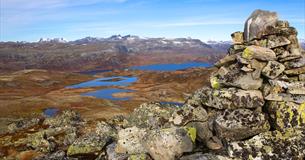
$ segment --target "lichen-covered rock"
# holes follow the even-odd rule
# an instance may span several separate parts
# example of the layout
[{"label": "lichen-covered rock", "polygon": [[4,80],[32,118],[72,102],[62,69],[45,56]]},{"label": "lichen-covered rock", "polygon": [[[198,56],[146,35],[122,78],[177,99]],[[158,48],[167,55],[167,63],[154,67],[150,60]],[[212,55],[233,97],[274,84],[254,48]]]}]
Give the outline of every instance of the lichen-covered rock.
[{"label": "lichen-covered rock", "polygon": [[305,66],[305,55],[304,55],[300,58],[289,61],[287,61],[283,64],[289,69],[298,68]]},{"label": "lichen-covered rock", "polygon": [[276,60],[276,55],[273,50],[269,49],[270,48],[261,47],[253,45],[252,46],[248,46],[243,52],[242,54],[242,58],[249,59],[247,60],[254,59],[255,59],[263,61],[267,61]]},{"label": "lichen-covered rock", "polygon": [[200,153],[195,153],[188,155],[183,156],[178,160],[232,160],[232,159],[226,156],[213,154],[211,153],[202,153],[198,152]]},{"label": "lichen-covered rock", "polygon": [[305,138],[305,132],[304,128],[300,129],[291,128],[283,131],[271,131],[259,134],[260,135],[255,136],[249,140],[243,141],[232,142],[228,144],[228,152],[229,156],[233,158],[244,159],[303,159],[305,155],[305,144],[304,146]]},{"label": "lichen-covered rock", "polygon": [[305,81],[299,81],[289,82],[277,80],[269,80],[269,82],[273,88],[277,88],[279,92],[282,91],[280,92],[286,91],[287,93],[294,94],[300,94],[304,95],[305,93]]},{"label": "lichen-covered rock", "polygon": [[115,152],[115,149],[117,144],[114,142],[112,143],[109,145],[108,144],[106,148],[107,158],[109,160],[124,160],[128,158],[130,156],[127,154],[123,153],[119,153]]},{"label": "lichen-covered rock", "polygon": [[174,112],[172,116],[169,121],[176,125],[185,125],[190,122],[203,122],[207,121],[208,117],[206,110],[202,107],[198,106],[194,106],[186,104],[182,106],[182,108]]},{"label": "lichen-covered rock", "polygon": [[246,21],[245,23],[244,30],[244,39],[247,41],[249,41],[255,38],[260,38],[265,34],[267,26],[275,26],[275,25],[278,20],[278,18],[277,13],[273,12],[266,11],[262,10],[255,10]]},{"label": "lichen-covered rock", "polygon": [[247,90],[252,90],[259,89],[262,85],[263,80],[260,78],[253,79],[252,73],[247,73],[241,70],[242,66],[239,64],[234,64],[227,67],[221,67],[217,72],[213,73],[210,79],[210,81],[212,88],[217,89],[218,89],[225,86],[228,87],[236,87]]},{"label": "lichen-covered rock", "polygon": [[265,62],[259,61],[255,59],[252,59],[249,63],[252,69],[255,69],[251,74],[253,78],[253,79],[258,80],[260,79],[263,68],[265,67],[267,63]]},{"label": "lichen-covered rock", "polygon": [[135,126],[142,128],[158,128],[167,127],[170,125],[169,120],[174,111],[175,111],[179,108],[175,105],[163,105],[160,103],[143,103],[130,114],[127,119],[128,121],[128,127]]},{"label": "lichen-covered rock", "polygon": [[88,154],[93,154],[102,150],[107,143],[111,140],[111,138],[107,136],[100,136],[93,132],[94,133],[89,133],[79,138],[75,141],[74,140],[73,144],[68,147],[67,154],[69,156],[74,156]]},{"label": "lichen-covered rock", "polygon": [[269,102],[267,109],[272,123],[271,124],[273,127],[279,130],[281,130],[285,128],[296,127],[301,127],[305,126],[305,103],[301,104],[297,104],[292,102]]},{"label": "lichen-covered rock", "polygon": [[57,127],[69,125],[79,125],[82,121],[81,117],[80,117],[79,113],[76,112],[71,110],[66,110],[59,114],[54,117],[46,118],[44,122],[42,123],[45,125],[49,125],[51,127]]},{"label": "lichen-covered rock", "polygon": [[117,136],[117,132],[115,128],[114,128],[109,124],[103,121],[101,121],[96,124],[96,128],[95,131],[97,135],[102,136],[107,136],[111,137],[115,139]]},{"label": "lichen-covered rock", "polygon": [[9,133],[13,133],[24,129],[28,129],[37,125],[41,122],[42,122],[42,119],[38,118],[35,118],[31,119],[23,119],[19,120],[16,122],[14,122],[8,125],[8,131]]},{"label": "lichen-covered rock", "polygon": [[285,46],[291,43],[286,37],[282,36],[270,35],[272,36],[268,36],[267,47],[270,48],[274,48],[278,47]]},{"label": "lichen-covered rock", "polygon": [[305,66],[302,67],[293,69],[285,70],[284,73],[288,75],[296,75],[305,74]]},{"label": "lichen-covered rock", "polygon": [[285,93],[270,93],[269,95],[265,97],[265,100],[271,101],[288,102],[294,102],[300,104],[305,103],[305,95],[300,95]]},{"label": "lichen-covered rock", "polygon": [[266,119],[264,114],[246,109],[236,109],[234,110],[226,110],[220,115],[215,119],[215,130],[217,135],[223,139],[225,139],[229,141],[241,140],[258,134],[269,130],[270,126],[268,120]]},{"label": "lichen-covered rock", "polygon": [[300,82],[301,81],[305,81],[305,74],[300,74],[299,77]]},{"label": "lichen-covered rock", "polygon": [[239,32],[235,32],[231,34],[231,38],[232,38],[234,44],[242,44],[244,42],[243,37],[243,32],[237,31]]},{"label": "lichen-covered rock", "polygon": [[202,104],[206,105],[207,106],[219,109],[226,109],[247,108],[255,108],[260,107],[264,105],[264,99],[261,92],[258,90],[244,90],[233,88],[224,88],[217,90],[205,87],[202,91],[204,96],[201,99]]},{"label": "lichen-covered rock", "polygon": [[233,55],[227,55],[223,58],[218,61],[214,64],[216,67],[219,67],[231,64],[235,62],[237,57],[237,55],[235,54],[231,54]]},{"label": "lichen-covered rock", "polygon": [[282,64],[276,61],[269,61],[265,67],[263,68],[262,73],[265,76],[271,79],[275,79],[276,78],[285,70],[285,66]]},{"label": "lichen-covered rock", "polygon": [[154,160],[174,160],[180,157],[183,153],[190,152],[193,150],[193,143],[195,142],[196,136],[196,129],[194,128],[178,128],[174,127],[172,128],[163,129],[157,130],[153,130],[149,132],[144,141],[145,145],[145,147],[150,155]]},{"label": "lichen-covered rock", "polygon": [[152,160],[150,156],[146,154],[142,153],[143,154],[138,154],[130,155],[128,158],[128,160]]},{"label": "lichen-covered rock", "polygon": [[146,147],[145,149],[143,145],[143,140],[146,136],[147,138],[147,129],[145,129],[137,128],[136,126],[128,128],[124,129],[123,129],[118,132],[118,138],[117,145],[115,150],[117,153],[136,154],[143,153],[147,153]]},{"label": "lichen-covered rock", "polygon": [[33,159],[34,160],[65,160],[67,159],[66,154],[64,151],[57,151],[55,152],[43,155],[41,155]]}]

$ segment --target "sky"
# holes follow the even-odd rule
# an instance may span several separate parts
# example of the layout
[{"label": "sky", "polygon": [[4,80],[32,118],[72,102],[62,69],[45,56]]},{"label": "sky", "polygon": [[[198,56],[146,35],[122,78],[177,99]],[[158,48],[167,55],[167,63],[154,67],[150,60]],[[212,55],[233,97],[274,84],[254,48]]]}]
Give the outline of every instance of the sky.
[{"label": "sky", "polygon": [[280,19],[288,20],[292,26],[296,27],[299,33],[298,38],[305,39],[305,0],[0,0],[0,41],[37,41],[41,38],[49,38],[62,37],[68,40],[75,40],[89,36],[94,37],[107,37],[118,34],[125,35],[137,35],[141,37],[161,37],[172,38],[189,37],[199,39],[203,41],[212,40],[230,40],[230,34],[236,31],[243,31],[244,22],[255,9],[262,9],[278,12]]}]

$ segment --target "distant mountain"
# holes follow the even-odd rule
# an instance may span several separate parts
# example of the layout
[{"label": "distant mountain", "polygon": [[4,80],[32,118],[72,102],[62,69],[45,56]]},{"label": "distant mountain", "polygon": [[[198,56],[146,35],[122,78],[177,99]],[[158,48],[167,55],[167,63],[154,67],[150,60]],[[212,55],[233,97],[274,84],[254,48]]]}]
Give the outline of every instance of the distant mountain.
[{"label": "distant mountain", "polygon": [[165,38],[142,38],[137,36],[129,35],[124,36],[118,35],[114,35],[107,38],[87,37],[73,41],[68,41],[63,38],[55,38],[51,39],[47,38],[43,38],[36,42],[31,43],[27,42],[0,42],[0,71],[27,69],[40,69],[61,70],[78,71],[94,69],[98,67],[102,69],[107,69],[122,68],[135,65],[142,65],[156,63],[179,63],[189,61],[214,62],[220,58],[225,54],[230,43],[226,41],[216,42],[208,41],[210,42],[205,43],[197,39],[187,38],[175,38],[171,39]]}]

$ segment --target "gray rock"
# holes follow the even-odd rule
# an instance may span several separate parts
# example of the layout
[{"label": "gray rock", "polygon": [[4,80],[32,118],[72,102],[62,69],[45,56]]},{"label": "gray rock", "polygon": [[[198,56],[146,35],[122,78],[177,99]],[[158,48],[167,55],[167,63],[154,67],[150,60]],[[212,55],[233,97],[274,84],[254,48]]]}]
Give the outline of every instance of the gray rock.
[{"label": "gray rock", "polygon": [[234,110],[226,110],[220,115],[215,119],[215,129],[216,133],[220,138],[225,139],[229,141],[233,141],[245,139],[258,134],[269,130],[270,128],[268,121],[263,113],[256,112],[246,109],[238,109]]},{"label": "gray rock", "polygon": [[225,88],[217,90],[209,88],[205,88],[201,91],[204,92],[205,97],[202,97],[201,101],[203,102],[201,103],[207,106],[219,109],[227,109],[246,108],[255,108],[260,107],[264,105],[264,99],[261,92],[258,90],[244,90],[233,88]]},{"label": "gray rock", "polygon": [[64,151],[56,151],[56,152],[44,155],[39,156],[34,159],[35,160],[67,160],[68,158],[67,159],[66,155]]},{"label": "gray rock", "polygon": [[217,62],[215,64],[216,67],[220,67],[226,65],[234,63],[236,60],[237,55],[235,54],[231,54],[233,55],[227,55],[223,58],[221,59]]},{"label": "gray rock", "polygon": [[261,75],[261,73],[263,69],[266,65],[266,62],[257,61],[256,59],[252,59],[250,62],[250,64],[251,68],[255,69],[253,73],[252,71],[252,75],[253,79],[258,80],[260,79]]},{"label": "gray rock", "polygon": [[211,77],[210,76],[210,81],[212,88],[217,89],[218,89],[224,86],[229,87],[236,87],[247,90],[254,90],[260,88],[262,85],[263,80],[261,78],[255,79],[253,78],[252,73],[247,73],[241,70],[242,66],[238,64],[234,64],[227,67],[221,67],[217,72],[213,73]]},{"label": "gray rock", "polygon": [[169,120],[174,112],[175,111],[179,108],[178,106],[174,105],[163,105],[160,103],[143,103],[130,114],[127,119],[128,121],[128,127],[135,126],[142,128],[162,128],[170,126]]},{"label": "gray rock", "polygon": [[210,153],[192,153],[194,154],[186,155],[181,157],[180,160],[230,160],[232,159],[226,156],[218,155],[217,155]]},{"label": "gray rock", "polygon": [[265,76],[271,79],[273,79],[277,78],[280,74],[284,72],[285,68],[286,67],[282,64],[276,61],[268,61],[267,65],[263,68],[262,73]]},{"label": "gray rock", "polygon": [[129,156],[128,154],[120,153],[115,152],[116,144],[114,141],[113,143],[112,143],[106,147],[107,159],[110,160],[126,160]]},{"label": "gray rock", "polygon": [[41,121],[42,123],[42,119],[36,118],[32,118],[34,119],[23,119],[16,121],[18,122],[14,122],[10,124],[9,124],[7,128],[8,128],[9,133],[14,133],[18,131],[31,128],[38,125]]},{"label": "gray rock", "polygon": [[277,13],[273,12],[266,11],[262,10],[255,10],[246,21],[245,23],[244,30],[244,39],[247,41],[249,41],[255,38],[260,38],[266,33],[265,31],[268,26],[275,26],[275,25],[278,20],[278,18]]},{"label": "gray rock", "polygon": [[295,59],[291,61],[287,61],[283,64],[287,67],[286,68],[290,69],[297,68],[299,68],[305,66],[305,56],[304,54],[301,58]]},{"label": "gray rock", "polygon": [[147,153],[146,147],[145,149],[143,145],[143,140],[146,136],[147,138],[147,130],[145,129],[140,129],[135,126],[129,128],[123,129],[118,132],[118,138],[117,145],[115,151],[118,153],[134,154]]},{"label": "gray rock", "polygon": [[288,28],[289,26],[289,22],[288,21],[278,20],[276,23],[276,27],[283,28]]},{"label": "gray rock", "polygon": [[54,117],[46,118],[44,122],[42,123],[45,125],[49,125],[51,127],[59,127],[69,125],[77,125],[81,124],[82,120],[79,114],[79,113],[76,112],[71,110],[66,110],[59,114]]},{"label": "gray rock", "polygon": [[253,46],[249,46],[243,51],[242,56],[244,58],[249,60],[251,59],[255,59],[263,61],[267,61],[276,60],[276,55],[274,51],[268,48],[256,46],[252,45]]},{"label": "gray rock", "polygon": [[269,95],[265,97],[265,100],[273,101],[277,101],[294,102],[299,104],[304,103],[305,103],[305,95],[297,95],[285,93],[270,93]]},{"label": "gray rock", "polygon": [[294,69],[286,70],[283,72],[288,75],[296,75],[305,74],[305,66],[302,67]]},{"label": "gray rock", "polygon": [[153,130],[146,136],[144,141],[145,143],[145,147],[148,151],[151,157],[156,160],[174,160],[182,155],[183,153],[190,152],[193,150],[193,142],[195,141],[196,135],[196,129],[192,128],[187,129],[185,128],[177,128],[173,127],[175,128],[170,128],[158,130]]},{"label": "gray rock", "polygon": [[187,127],[191,127],[196,128],[197,137],[196,139],[201,142],[205,144],[206,146],[207,144],[207,143],[213,136],[212,130],[210,130],[208,122],[190,122],[187,126]]},{"label": "gray rock", "polygon": [[208,117],[206,110],[202,107],[198,106],[193,106],[186,104],[182,107],[182,108],[174,112],[172,116],[169,121],[174,123],[176,125],[186,125],[187,123],[196,121],[199,122],[203,122],[207,121]]},{"label": "gray rock", "polygon": [[95,133],[88,133],[85,135],[80,137],[76,140],[68,147],[67,154],[69,156],[74,156],[86,154],[94,154],[102,150],[107,143],[111,140],[111,138],[107,136],[100,136]]},{"label": "gray rock", "polygon": [[305,81],[305,74],[300,74],[299,77],[300,82],[301,81]]},{"label": "gray rock", "polygon": [[305,129],[296,129],[292,128],[282,131],[283,132],[277,131],[271,131],[259,134],[260,135],[255,136],[249,140],[243,141],[232,142],[228,144],[228,153],[230,157],[240,159],[300,159],[304,158],[305,154],[305,144],[304,146],[305,138]]},{"label": "gray rock", "polygon": [[240,31],[236,32],[235,32],[231,34],[231,38],[232,38],[234,44],[242,44],[244,42],[243,37],[243,32],[238,32]]},{"label": "gray rock", "polygon": [[270,83],[272,87],[276,88],[280,88],[282,90],[288,92],[286,93],[295,94],[303,94],[304,96],[305,92],[305,81],[301,81],[289,82],[277,80],[269,80],[269,84]]},{"label": "gray rock", "polygon": [[285,46],[291,43],[286,37],[281,36],[271,35],[272,36],[268,36],[267,47],[270,48],[274,48],[278,47]]}]

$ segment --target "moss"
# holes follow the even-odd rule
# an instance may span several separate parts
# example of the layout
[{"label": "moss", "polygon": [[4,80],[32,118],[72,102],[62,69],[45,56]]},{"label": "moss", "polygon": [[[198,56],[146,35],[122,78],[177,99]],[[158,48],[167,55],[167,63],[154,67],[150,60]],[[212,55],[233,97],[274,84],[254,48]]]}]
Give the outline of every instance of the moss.
[{"label": "moss", "polygon": [[219,89],[220,87],[219,81],[217,77],[212,77],[210,81],[211,85],[212,88],[215,89]]},{"label": "moss", "polygon": [[197,134],[196,128],[192,127],[189,127],[185,129],[187,130],[189,137],[190,135],[190,137],[193,143],[194,141],[195,143],[196,137],[196,132]]},{"label": "moss", "polygon": [[253,52],[248,49],[250,48],[246,48],[243,52],[242,54],[242,58],[248,59],[252,59],[253,53]]}]

